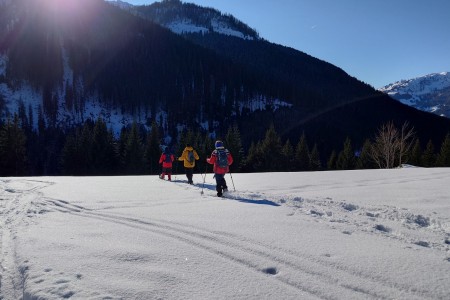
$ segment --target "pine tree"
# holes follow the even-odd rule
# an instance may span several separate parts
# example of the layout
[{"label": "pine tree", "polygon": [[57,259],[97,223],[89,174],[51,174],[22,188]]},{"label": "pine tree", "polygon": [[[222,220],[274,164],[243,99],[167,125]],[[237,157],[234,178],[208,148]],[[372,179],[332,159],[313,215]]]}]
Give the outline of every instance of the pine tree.
[{"label": "pine tree", "polygon": [[349,137],[348,136],[345,142],[344,141],[344,146],[343,150],[339,153],[336,166],[337,166],[337,169],[342,170],[349,170],[354,169],[355,165],[355,156],[352,148],[351,141]]},{"label": "pine tree", "polygon": [[79,138],[81,134],[77,128],[77,132],[73,134],[69,134],[66,138],[66,141],[63,147],[61,157],[61,161],[62,171],[64,175],[82,175],[82,169],[80,165],[82,158],[82,153],[80,149],[81,143],[79,142]]},{"label": "pine tree", "polygon": [[317,144],[314,144],[314,146],[310,154],[310,165],[309,169],[313,171],[317,171],[321,169],[322,164],[320,158],[320,153],[319,153]]},{"label": "pine tree", "polygon": [[280,166],[282,161],[281,150],[282,146],[281,144],[281,140],[275,129],[273,123],[266,132],[265,138],[261,144],[261,150],[263,169],[265,171],[277,171],[281,170]]},{"label": "pine tree", "polygon": [[240,169],[243,156],[243,150],[240,132],[238,127],[235,123],[235,125],[231,126],[228,131],[225,140],[225,144],[226,148],[230,151],[233,157],[234,163],[233,161],[233,166],[232,168],[234,172],[238,172]]},{"label": "pine tree", "polygon": [[296,148],[295,155],[297,170],[304,171],[310,170],[309,169],[310,162],[309,155],[309,148],[306,139],[306,137],[305,133],[303,133],[298,143]]},{"label": "pine tree", "polygon": [[441,146],[440,152],[438,156],[437,162],[437,166],[442,167],[450,167],[450,133],[448,133],[445,138]]},{"label": "pine tree", "polygon": [[126,174],[132,174],[134,175],[143,174],[145,170],[145,151],[139,131],[138,126],[136,122],[134,122],[129,132],[126,140],[124,158],[125,166],[125,170]]},{"label": "pine tree", "polygon": [[336,170],[337,154],[335,150],[333,150],[327,162],[327,166],[328,170]]},{"label": "pine tree", "polygon": [[416,139],[415,143],[408,156],[408,163],[409,163],[415,166],[420,166],[422,165],[421,160],[422,154],[422,150],[421,145],[419,139]]},{"label": "pine tree", "polygon": [[435,149],[434,145],[430,139],[423,154],[421,159],[423,167],[434,167],[436,164],[436,158]]},{"label": "pine tree", "polygon": [[357,157],[356,164],[356,168],[359,169],[372,169],[376,167],[375,163],[374,162],[371,157],[371,151],[372,145],[369,139],[367,139],[364,143],[358,158]]},{"label": "pine tree", "polygon": [[93,131],[92,152],[92,156],[93,160],[92,165],[93,174],[98,175],[107,175],[112,173],[116,170],[117,154],[116,156],[115,142],[111,131],[108,131],[106,124],[100,117],[96,122]]},{"label": "pine tree", "polygon": [[288,138],[287,140],[283,147],[282,148],[282,158],[283,156],[282,170],[287,171],[294,171],[295,169],[295,156],[294,149]]},{"label": "pine tree", "polygon": [[252,142],[248,150],[248,154],[244,162],[244,165],[243,170],[246,172],[258,172],[263,171],[263,157],[261,149],[261,141],[255,144],[252,140]]},{"label": "pine tree", "polygon": [[158,174],[160,170],[159,169],[159,159],[161,152],[160,137],[158,124],[154,120],[151,125],[151,131],[147,136],[147,140],[145,150],[145,158],[147,162],[147,171],[150,174]]},{"label": "pine tree", "polygon": [[93,175],[93,161],[94,161],[93,157],[94,153],[93,148],[93,131],[91,127],[91,122],[85,122],[81,132],[81,136],[79,139],[79,149],[81,153],[79,160],[79,163],[82,169],[82,175]]},{"label": "pine tree", "polygon": [[[208,133],[207,132],[204,136],[203,140],[200,147],[199,148],[199,153],[198,153],[201,158],[203,157],[205,158],[210,157],[210,156],[214,149],[214,141],[213,141]],[[204,166],[200,165],[199,170],[202,172],[207,172],[208,168],[208,165],[204,159],[200,159],[199,161],[204,161]],[[211,169],[209,170],[212,170],[212,166]]]},{"label": "pine tree", "polygon": [[3,176],[17,176],[24,175],[26,171],[26,137],[24,132],[19,125],[19,119],[16,114],[12,122],[9,118],[0,131],[0,174]]}]

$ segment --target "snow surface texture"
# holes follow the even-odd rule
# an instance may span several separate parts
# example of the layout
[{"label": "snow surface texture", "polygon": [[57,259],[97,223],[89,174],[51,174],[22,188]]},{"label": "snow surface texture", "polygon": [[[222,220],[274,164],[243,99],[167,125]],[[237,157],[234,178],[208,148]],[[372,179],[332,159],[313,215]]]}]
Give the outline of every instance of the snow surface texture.
[{"label": "snow surface texture", "polygon": [[236,174],[226,176],[230,191],[225,198],[215,197],[213,174],[207,174],[205,184],[200,174],[194,174],[194,185],[186,184],[184,175],[174,175],[171,182],[160,180],[157,176],[0,178],[0,299],[308,299],[448,299],[450,290],[450,169],[403,168],[405,169],[326,172]]}]

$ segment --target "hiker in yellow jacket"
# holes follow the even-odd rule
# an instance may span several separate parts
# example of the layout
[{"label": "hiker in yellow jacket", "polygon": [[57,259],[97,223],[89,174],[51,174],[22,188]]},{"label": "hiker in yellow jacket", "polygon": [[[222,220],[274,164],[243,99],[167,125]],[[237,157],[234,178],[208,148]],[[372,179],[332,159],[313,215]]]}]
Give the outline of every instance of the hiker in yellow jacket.
[{"label": "hiker in yellow jacket", "polygon": [[184,161],[184,166],[186,174],[187,179],[189,184],[193,184],[193,179],[192,181],[193,174],[193,170],[195,166],[195,160],[199,160],[199,157],[197,153],[190,144],[186,144],[186,146],[182,154],[178,159],[180,161]]}]

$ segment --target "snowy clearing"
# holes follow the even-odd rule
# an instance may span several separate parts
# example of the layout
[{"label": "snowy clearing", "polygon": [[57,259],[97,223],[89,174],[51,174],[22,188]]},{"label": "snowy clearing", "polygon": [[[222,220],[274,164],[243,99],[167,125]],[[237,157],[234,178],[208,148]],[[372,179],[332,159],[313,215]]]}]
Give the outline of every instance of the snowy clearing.
[{"label": "snowy clearing", "polygon": [[0,299],[298,299],[448,299],[450,290],[450,169],[404,168],[406,169],[291,173],[232,174],[236,192],[229,174],[226,178],[231,192],[224,198],[215,197],[213,174],[207,174],[205,185],[200,174],[194,174],[194,185],[187,185],[184,174],[173,176],[174,182],[161,181],[157,176],[0,178]]}]

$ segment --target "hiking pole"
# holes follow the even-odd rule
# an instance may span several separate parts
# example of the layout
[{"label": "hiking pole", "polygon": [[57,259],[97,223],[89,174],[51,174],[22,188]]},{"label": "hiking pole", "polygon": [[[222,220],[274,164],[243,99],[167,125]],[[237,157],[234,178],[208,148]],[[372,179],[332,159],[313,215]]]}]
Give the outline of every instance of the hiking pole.
[{"label": "hiking pole", "polygon": [[232,182],[234,191],[236,191],[235,187],[234,182],[231,171],[229,172]]},{"label": "hiking pole", "polygon": [[177,158],[176,156],[174,161],[176,162],[175,165],[175,174],[174,178],[176,182],[177,179],[178,169],[178,156]]},{"label": "hiking pole", "polygon": [[205,183],[206,177],[207,168],[208,164],[206,162],[205,169],[205,170],[203,178],[203,182],[202,186],[201,195],[205,194],[204,193],[203,191]]}]

